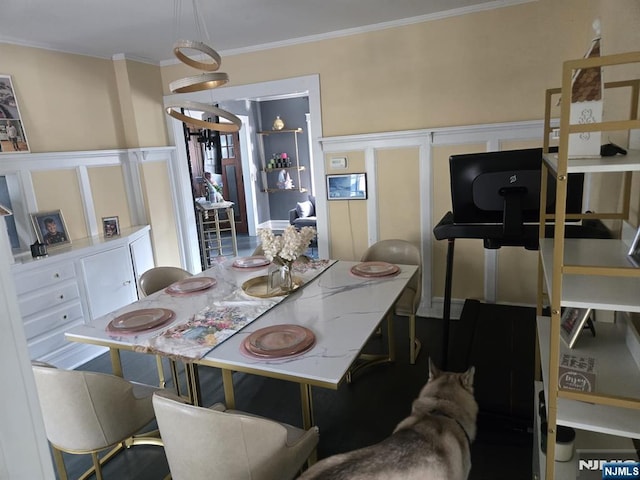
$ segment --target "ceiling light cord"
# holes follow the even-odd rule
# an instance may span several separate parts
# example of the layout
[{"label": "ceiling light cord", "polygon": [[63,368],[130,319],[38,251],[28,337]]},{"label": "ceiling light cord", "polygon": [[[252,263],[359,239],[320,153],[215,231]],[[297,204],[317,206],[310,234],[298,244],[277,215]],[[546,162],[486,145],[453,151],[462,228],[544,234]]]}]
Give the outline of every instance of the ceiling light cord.
[{"label": "ceiling light cord", "polygon": [[[214,49],[202,41],[194,40],[178,40],[174,43],[173,50],[174,54],[182,63],[208,73],[182,78],[169,83],[169,87],[172,93],[185,93],[213,89],[228,83],[228,74],[221,72],[216,72],[220,67],[222,59]],[[241,120],[231,113],[212,105],[189,101],[183,101],[170,105],[165,108],[167,114],[187,124],[200,128],[228,133],[238,132],[241,126]],[[192,0],[194,21],[197,35],[201,40],[209,38],[205,23],[202,19],[198,5],[197,0]],[[192,109],[214,114],[214,119],[225,118],[229,123],[211,120],[202,120],[185,114],[184,111]],[[179,31],[179,22],[181,7],[181,0],[174,0],[174,10],[176,39]],[[197,59],[188,55],[185,50],[196,50],[206,57],[204,60]],[[211,103],[213,104],[213,93],[211,93]]]}]

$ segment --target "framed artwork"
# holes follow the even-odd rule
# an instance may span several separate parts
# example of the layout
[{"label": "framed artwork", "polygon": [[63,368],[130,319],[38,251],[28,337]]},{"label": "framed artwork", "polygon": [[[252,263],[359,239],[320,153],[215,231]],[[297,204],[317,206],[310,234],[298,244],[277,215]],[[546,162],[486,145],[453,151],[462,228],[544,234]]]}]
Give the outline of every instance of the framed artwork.
[{"label": "framed artwork", "polygon": [[7,75],[0,75],[0,154],[20,152],[29,152],[29,147],[26,135],[24,130],[14,89],[11,81],[11,77]]},{"label": "framed artwork", "polygon": [[115,237],[120,235],[119,218],[118,216],[113,216],[109,217],[103,217],[102,220],[103,227],[104,237],[107,238]]},{"label": "framed artwork", "polygon": [[327,188],[327,194],[328,200],[367,200],[367,192],[366,173],[355,173],[353,174],[335,174],[326,176]]},{"label": "framed artwork", "polygon": [[640,229],[639,227],[632,242],[629,250],[627,256],[630,262],[636,267],[640,267]]},{"label": "framed artwork", "polygon": [[562,315],[560,325],[561,338],[569,348],[572,348],[575,343],[587,320],[591,313],[591,309],[583,308],[566,308]]},{"label": "framed artwork", "polygon": [[50,247],[55,247],[72,244],[69,236],[67,227],[60,209],[54,211],[40,212],[31,214],[31,219],[38,241]]}]

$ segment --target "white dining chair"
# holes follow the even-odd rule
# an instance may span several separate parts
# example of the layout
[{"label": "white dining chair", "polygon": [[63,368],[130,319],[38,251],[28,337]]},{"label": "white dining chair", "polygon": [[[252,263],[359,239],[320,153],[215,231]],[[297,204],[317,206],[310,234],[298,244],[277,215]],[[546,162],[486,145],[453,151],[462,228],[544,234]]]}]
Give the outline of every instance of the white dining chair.
[{"label": "white dining chair", "polygon": [[399,239],[390,239],[377,242],[369,247],[362,256],[361,261],[382,261],[395,264],[417,265],[418,269],[416,273],[403,291],[400,297],[394,304],[393,311],[396,315],[409,318],[409,339],[410,343],[409,362],[414,365],[421,348],[421,343],[416,337],[416,316],[421,297],[422,283],[421,266],[422,262],[419,248],[411,242]]},{"label": "white dining chair", "polygon": [[[34,362],[32,366],[47,437],[51,445],[60,478],[66,480],[67,475],[62,452],[73,454],[91,454],[94,466],[82,478],[94,472],[98,480],[102,479],[102,466],[123,448],[141,444],[163,446],[162,442],[157,435],[157,430],[139,435],[135,435],[154,420],[154,412],[152,402],[152,394],[159,388],[127,381],[120,377],[102,373],[59,369],[51,365],[38,362]],[[112,449],[100,459],[97,453],[107,449]]]},{"label": "white dining chair", "polygon": [[139,279],[139,285],[141,293],[145,297],[165,288],[176,282],[192,276],[192,274],[186,270],[178,267],[168,266],[161,266],[157,267],[153,267],[142,274]]},{"label": "white dining chair", "polygon": [[[176,282],[192,276],[190,272],[181,268],[172,266],[158,266],[150,269],[143,273],[139,279],[139,286],[141,294],[145,297],[165,288]],[[164,388],[166,385],[166,378],[164,372],[162,356],[156,355],[156,361],[160,387]],[[170,358],[169,363],[170,369],[176,391],[180,393],[179,378],[176,362]]]},{"label": "white dining chair", "polygon": [[167,391],[162,391],[154,393],[153,404],[173,480],[286,480],[295,478],[309,459],[314,457],[320,434],[316,426],[306,430],[265,418],[234,410],[226,410],[223,404],[218,403],[209,408],[195,406],[187,403],[181,398]]}]

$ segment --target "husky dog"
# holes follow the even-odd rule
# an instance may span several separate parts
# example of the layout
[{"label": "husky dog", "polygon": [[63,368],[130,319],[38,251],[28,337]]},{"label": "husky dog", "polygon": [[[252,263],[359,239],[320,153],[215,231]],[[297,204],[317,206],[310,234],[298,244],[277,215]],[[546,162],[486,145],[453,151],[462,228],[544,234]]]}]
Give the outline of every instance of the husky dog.
[{"label": "husky dog", "polygon": [[399,423],[391,436],[377,444],[346,453],[332,456],[322,460],[303,473],[299,480],[463,480],[467,480],[471,467],[470,446],[476,435],[476,422],[478,406],[473,394],[474,366],[464,373],[441,372],[429,359],[429,380],[413,403],[411,414]]}]

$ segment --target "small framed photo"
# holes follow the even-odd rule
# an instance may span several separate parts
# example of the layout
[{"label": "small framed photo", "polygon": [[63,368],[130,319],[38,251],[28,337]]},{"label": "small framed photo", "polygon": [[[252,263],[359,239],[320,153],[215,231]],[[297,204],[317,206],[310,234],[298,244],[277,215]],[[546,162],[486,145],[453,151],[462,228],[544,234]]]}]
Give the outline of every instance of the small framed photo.
[{"label": "small framed photo", "polygon": [[31,219],[38,241],[50,247],[56,247],[71,244],[71,240],[68,231],[64,218],[60,210],[32,213]]},{"label": "small framed photo", "polygon": [[629,250],[627,256],[630,262],[636,267],[640,267],[640,229],[639,227],[632,242]]},{"label": "small framed photo", "polygon": [[327,188],[327,194],[328,200],[367,200],[367,192],[366,173],[355,173],[353,174],[338,174],[326,176]]},{"label": "small framed photo", "polygon": [[119,217],[117,216],[112,216],[110,217],[103,217],[102,220],[104,236],[106,238],[110,238],[120,236]]},{"label": "small framed photo", "polygon": [[591,309],[583,308],[569,308],[571,307],[565,309],[561,317],[560,328],[561,338],[569,348],[572,348],[591,313]]}]

